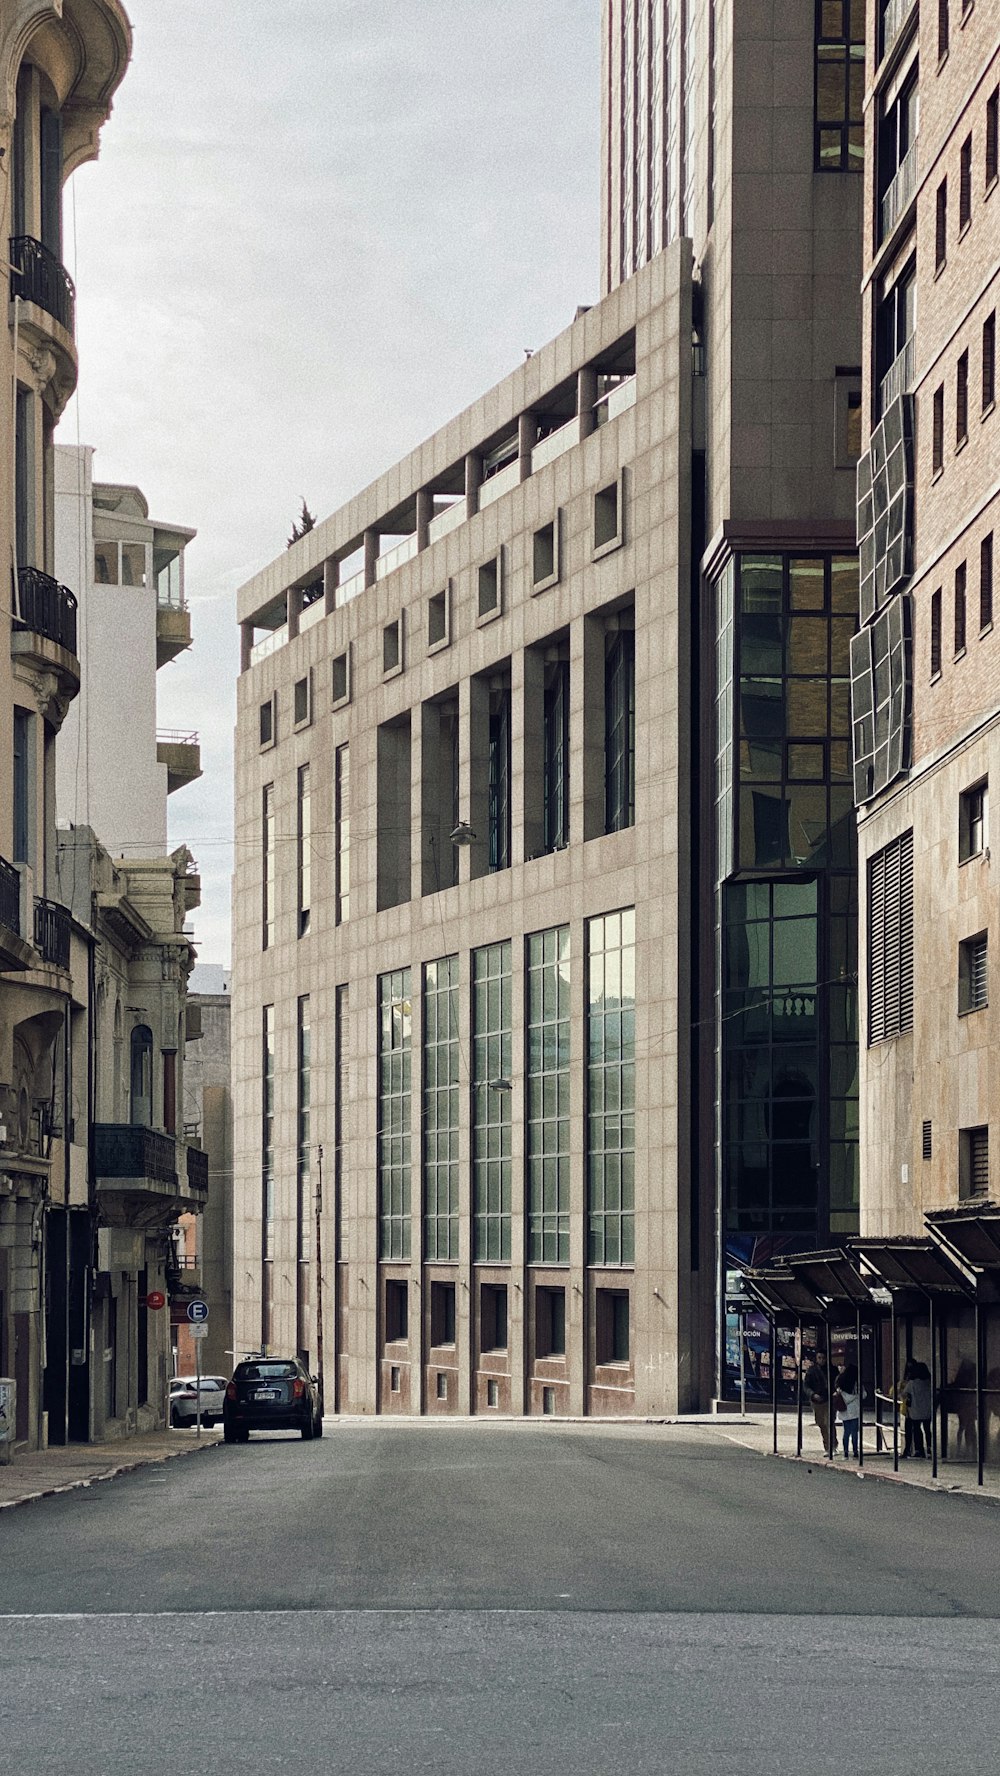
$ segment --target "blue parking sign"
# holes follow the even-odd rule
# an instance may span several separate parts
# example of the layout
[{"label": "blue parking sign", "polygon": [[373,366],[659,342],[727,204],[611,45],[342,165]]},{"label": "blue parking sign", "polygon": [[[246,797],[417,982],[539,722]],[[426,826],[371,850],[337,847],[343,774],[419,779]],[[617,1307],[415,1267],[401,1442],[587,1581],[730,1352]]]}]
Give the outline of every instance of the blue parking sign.
[{"label": "blue parking sign", "polygon": [[191,1300],[187,1305],[187,1317],[189,1321],[198,1324],[206,1322],[209,1316],[209,1307],[207,1302],[201,1299]]}]

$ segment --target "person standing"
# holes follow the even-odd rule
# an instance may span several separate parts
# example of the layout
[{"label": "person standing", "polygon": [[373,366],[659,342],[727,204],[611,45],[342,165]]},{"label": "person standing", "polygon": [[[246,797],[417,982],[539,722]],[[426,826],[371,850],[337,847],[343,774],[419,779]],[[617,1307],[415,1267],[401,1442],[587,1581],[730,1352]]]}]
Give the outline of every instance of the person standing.
[{"label": "person standing", "polygon": [[821,1433],[825,1453],[831,1456],[834,1452],[834,1446],[831,1440],[829,1379],[825,1348],[820,1344],[815,1353],[814,1359],[803,1376],[803,1388],[813,1408],[814,1420]]},{"label": "person standing", "polygon": [[860,1398],[857,1368],[852,1364],[841,1369],[836,1378],[834,1401],[836,1405],[836,1424],[842,1428],[844,1458],[848,1460],[851,1447],[856,1460],[859,1456],[859,1438]]},{"label": "person standing", "polygon": [[930,1372],[923,1362],[914,1360],[907,1363],[901,1395],[906,1405],[907,1431],[912,1427],[912,1454],[920,1459],[931,1454],[931,1421],[933,1403]]}]

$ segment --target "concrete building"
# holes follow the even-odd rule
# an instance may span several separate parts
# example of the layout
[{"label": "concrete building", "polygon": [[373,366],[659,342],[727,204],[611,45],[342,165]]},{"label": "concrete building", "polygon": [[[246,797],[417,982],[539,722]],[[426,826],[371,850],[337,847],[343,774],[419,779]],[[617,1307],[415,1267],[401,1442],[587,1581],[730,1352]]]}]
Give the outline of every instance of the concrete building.
[{"label": "concrete building", "polygon": [[234,1001],[237,1231],[233,1295],[237,1340],[317,1352],[313,1214],[321,1148],[326,1399],[362,1410],[656,1413],[690,1407],[726,1391],[724,1285],[751,1258],[857,1227],[853,806],[849,764],[848,653],[857,607],[853,480],[859,445],[862,24],[858,7],[693,8],[630,0],[604,8],[602,301],[519,370],[242,588]]},{"label": "concrete building", "polygon": [[[128,63],[131,45],[130,24],[118,0],[7,0],[0,18],[0,140],[5,174],[0,184],[9,320],[0,342],[3,386],[13,397],[0,403],[0,546],[5,564],[2,595],[8,624],[0,658],[0,710],[6,763],[0,777],[0,1216],[0,1372],[17,1380],[15,1443],[34,1449],[45,1438],[43,1372],[46,1362],[44,1302],[46,1204],[75,1187],[72,1142],[54,1115],[60,1072],[71,1052],[74,1011],[71,916],[57,896],[55,817],[55,738],[81,682],[75,598],[54,576],[52,433],[77,381],[73,284],[62,263],[62,187],[70,172],[97,154],[99,134]],[[74,1237],[66,1245],[81,1255]]]},{"label": "concrete building", "polygon": [[[233,1138],[230,971],[219,966],[201,963],[191,972],[188,997],[188,1037],[185,1052],[184,1137],[198,1142],[208,1157],[208,1199],[199,1217],[182,1217],[185,1269],[191,1270],[210,1309],[207,1338],[202,1341],[201,1364],[203,1372],[226,1373],[232,1368],[234,1347],[232,1307],[233,1248]],[[191,1373],[196,1355],[184,1327],[175,1328],[176,1372]]]},{"label": "concrete building", "polygon": [[191,645],[191,624],[185,596],[184,549],[196,534],[192,529],[150,521],[145,497],[138,488],[92,482],[92,448],[60,445],[55,451],[55,555],[57,575],[77,590],[77,619],[86,670],[79,695],[68,712],[56,758],[56,798],[60,818],[74,825],[90,825],[112,856],[163,857],[167,850],[167,797],[201,776],[199,736],[157,726],[157,672]]}]

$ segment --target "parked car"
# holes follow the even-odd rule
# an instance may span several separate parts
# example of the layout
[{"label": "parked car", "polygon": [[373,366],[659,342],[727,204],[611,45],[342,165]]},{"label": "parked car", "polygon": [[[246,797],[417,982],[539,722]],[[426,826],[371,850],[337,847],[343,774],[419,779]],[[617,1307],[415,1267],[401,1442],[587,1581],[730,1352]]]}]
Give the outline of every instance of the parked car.
[{"label": "parked car", "polygon": [[169,1421],[175,1428],[195,1424],[199,1416],[203,1425],[211,1427],[222,1418],[227,1380],[224,1376],[201,1376],[200,1381],[200,1415],[198,1408],[198,1378],[194,1376],[173,1378],[169,1390]]},{"label": "parked car", "polygon": [[318,1379],[311,1376],[296,1358],[260,1357],[239,1363],[225,1390],[223,1417],[225,1442],[247,1442],[251,1430],[298,1429],[304,1441],[322,1435],[322,1407]]}]

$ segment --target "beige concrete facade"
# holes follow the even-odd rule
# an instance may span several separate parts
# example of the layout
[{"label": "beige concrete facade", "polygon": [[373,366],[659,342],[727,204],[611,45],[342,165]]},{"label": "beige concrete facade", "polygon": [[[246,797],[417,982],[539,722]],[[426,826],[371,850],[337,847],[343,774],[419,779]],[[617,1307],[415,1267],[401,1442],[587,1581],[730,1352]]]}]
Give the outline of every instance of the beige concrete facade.
[{"label": "beige concrete facade", "polygon": [[[869,7],[865,245],[865,420],[876,424],[892,391],[910,395],[913,409],[912,573],[905,594],[910,600],[910,745],[905,774],[860,812],[863,1049],[862,1066],[863,1231],[874,1235],[921,1234],[924,1213],[995,1191],[998,1146],[995,1000],[996,900],[988,823],[968,835],[969,793],[982,791],[986,823],[990,786],[1000,781],[998,665],[992,586],[994,548],[1000,551],[1000,436],[995,401],[995,317],[1000,295],[1000,206],[996,162],[997,105],[1000,88],[1000,7],[992,0],[938,7]],[[872,1041],[871,873],[886,849],[912,832],[912,1006],[897,1033]],[[970,1006],[965,976],[971,948],[985,939],[984,978]],[[893,302],[906,323],[889,335],[886,320]],[[894,151],[893,136],[905,107],[907,135]],[[973,1177],[969,1145],[984,1138]]]},{"label": "beige concrete facade", "polygon": [[[317,1363],[315,1245],[304,1262],[322,1152],[323,1337],[326,1402],[351,1411],[667,1412],[692,1404],[711,1387],[711,1225],[698,1221],[689,1146],[690,904],[689,774],[691,329],[690,249],[680,241],[240,591],[245,663],[239,686],[233,1027],[235,1136],[234,1330],[237,1347],[301,1348]],[[587,1262],[586,934],[589,919],[635,907],[635,1261],[602,1268]],[[568,929],[568,1255],[557,1264],[530,1262],[526,1210],[526,941],[533,932]],[[512,945],[509,1098],[511,1220],[509,1261],[474,1264],[470,1113],[473,1042],[472,953],[503,941]],[[457,957],[458,1124],[457,1251],[450,1263],[422,1262],[422,1105],[427,1084],[425,968],[441,957]],[[409,1109],[411,1258],[379,1262],[379,978],[409,968],[412,1084]],[[635,823],[605,833],[605,659],[607,634],[635,625]],[[569,841],[545,850],[541,798],[542,665],[561,647],[569,661]],[[510,685],[510,865],[491,870],[484,702],[499,675]],[[273,1255],[264,1259],[262,1025],[274,1006]],[[308,1192],[302,1196],[296,1025],[306,995],[312,1036]],[[458,819],[472,827],[472,842],[453,846],[452,788],[437,736],[442,703],[458,709]],[[350,747],[350,916],[336,898],[344,835],[335,804],[336,758]],[[304,931],[297,789],[304,766],[311,771],[311,906]],[[540,1289],[565,1291],[565,1352],[539,1336]],[[484,1288],[506,1287],[507,1328],[502,1343],[485,1326]],[[437,1344],[433,1284],[454,1285],[455,1325]],[[605,1333],[612,1295],[628,1297],[628,1341],[611,1350]],[[401,1339],[386,1289],[405,1281],[409,1314]],[[326,593],[300,617],[301,591],[321,577]],[[539,562],[535,540],[551,524],[556,558]],[[490,456],[509,438],[510,462],[490,477]],[[296,723],[295,686],[307,681],[308,715]],[[341,561],[361,560],[361,581],[342,584]],[[499,592],[485,585],[480,568],[499,560]],[[262,830],[265,796],[273,796],[270,842]],[[618,523],[601,530],[611,500]],[[436,490],[459,495],[447,511]]]}]

